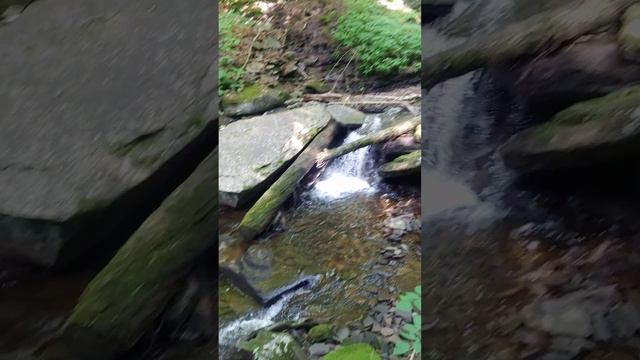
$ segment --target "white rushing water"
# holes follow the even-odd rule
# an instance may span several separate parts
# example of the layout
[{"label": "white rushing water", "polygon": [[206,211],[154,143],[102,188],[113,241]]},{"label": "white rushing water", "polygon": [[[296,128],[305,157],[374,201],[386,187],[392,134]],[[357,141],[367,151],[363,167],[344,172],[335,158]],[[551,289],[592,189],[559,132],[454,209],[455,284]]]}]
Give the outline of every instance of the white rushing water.
[{"label": "white rushing water", "polygon": [[[234,320],[220,329],[218,335],[220,353],[218,359],[224,359],[224,352],[238,340],[245,338],[255,331],[268,327],[275,324],[277,318],[282,312],[293,298],[310,292],[311,288],[316,285],[319,279],[318,277],[312,277],[307,279],[311,282],[302,288],[283,295],[279,300],[270,306],[248,314]],[[294,321],[297,320],[297,317],[286,319]]]},{"label": "white rushing water", "polygon": [[[370,161],[371,146],[367,146],[347,154],[341,157],[336,159],[330,164],[312,190],[312,194],[317,198],[327,200],[332,200],[344,197],[357,192],[370,191],[375,191],[375,179],[372,179],[372,165]],[[362,127],[348,134],[343,144],[349,143],[359,139],[371,132],[378,130],[381,125],[381,120],[379,116],[375,115],[368,115]]]}]

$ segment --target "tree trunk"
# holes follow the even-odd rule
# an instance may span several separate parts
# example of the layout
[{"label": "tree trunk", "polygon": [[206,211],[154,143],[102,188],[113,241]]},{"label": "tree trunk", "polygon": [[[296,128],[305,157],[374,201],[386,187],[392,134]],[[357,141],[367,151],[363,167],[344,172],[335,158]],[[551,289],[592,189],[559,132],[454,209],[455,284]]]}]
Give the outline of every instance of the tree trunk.
[{"label": "tree trunk", "polygon": [[184,277],[200,256],[215,243],[217,233],[218,179],[217,147],[199,166],[191,176],[180,185],[140,227],[99,274],[95,277],[84,291],[66,324],[62,339],[65,346],[80,359],[113,359],[131,348],[158,318],[166,304],[178,289],[179,280]]},{"label": "tree trunk", "polygon": [[404,134],[414,131],[416,127],[420,124],[420,117],[416,117],[399,124],[371,134],[354,141],[333,149],[328,149],[317,155],[317,162],[320,164],[324,163],[330,160],[344,155],[348,153],[373,144],[389,141],[394,139]]},{"label": "tree trunk", "polygon": [[427,58],[423,62],[422,69],[422,87],[428,89],[445,80],[459,76],[485,66],[511,61],[525,55],[531,55],[544,51],[554,50],[561,45],[599,28],[616,22],[627,8],[636,0],[586,0],[582,2],[574,2],[560,8],[541,13],[526,20],[514,23],[500,30],[490,34],[481,34],[473,36],[461,44]]},{"label": "tree trunk", "polygon": [[291,195],[299,182],[311,169],[315,165],[317,156],[322,150],[327,148],[336,135],[338,129],[338,125],[332,121],[326,128],[319,133],[275,183],[262,195],[246,214],[239,225],[239,232],[245,239],[250,240],[262,233],[275,217],[279,208]]}]

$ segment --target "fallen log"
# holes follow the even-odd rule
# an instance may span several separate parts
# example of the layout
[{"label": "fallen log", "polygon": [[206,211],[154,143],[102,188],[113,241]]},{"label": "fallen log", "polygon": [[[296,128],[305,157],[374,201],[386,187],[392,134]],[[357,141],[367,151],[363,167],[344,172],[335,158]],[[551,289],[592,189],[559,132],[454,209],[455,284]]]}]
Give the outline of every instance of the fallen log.
[{"label": "fallen log", "polygon": [[316,160],[318,164],[323,164],[330,160],[344,155],[348,153],[373,144],[389,141],[394,139],[406,133],[413,132],[420,123],[420,117],[415,117],[396,125],[368,135],[354,141],[333,149],[327,149],[319,153]]},{"label": "fallen log", "polygon": [[113,359],[131,348],[158,318],[166,305],[179,288],[179,282],[188,272],[202,253],[215,244],[217,231],[218,181],[218,158],[216,149],[199,166],[191,176],[181,184],[139,228],[106,266],[90,283],[84,291],[66,324],[61,340],[65,347],[79,359]]},{"label": "fallen log", "polygon": [[246,239],[252,239],[264,231],[267,227],[274,219],[280,206],[290,197],[299,181],[307,174],[316,163],[316,159],[319,153],[328,147],[338,131],[338,125],[332,120],[311,142],[302,152],[292,164],[280,177],[257,201],[244,216],[238,228],[239,233]]},{"label": "fallen log", "polygon": [[635,0],[586,0],[582,2],[573,2],[559,8],[541,13],[522,21],[511,24],[493,33],[475,35],[458,45],[429,57],[423,60],[422,69],[422,87],[428,89],[445,80],[459,76],[485,66],[507,62],[525,55],[531,55],[545,51],[551,51],[570,41],[604,26],[617,22],[627,8],[636,2]]}]

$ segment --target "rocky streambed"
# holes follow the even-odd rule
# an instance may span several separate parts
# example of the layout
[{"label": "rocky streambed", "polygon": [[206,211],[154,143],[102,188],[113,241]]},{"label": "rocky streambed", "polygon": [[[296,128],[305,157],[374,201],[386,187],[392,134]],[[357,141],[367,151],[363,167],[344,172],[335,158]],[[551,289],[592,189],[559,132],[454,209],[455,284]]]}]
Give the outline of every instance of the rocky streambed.
[{"label": "rocky streambed", "polygon": [[[316,168],[306,175],[265,232],[252,242],[243,239],[237,229],[247,210],[228,207],[237,204],[237,197],[224,195],[231,200],[220,212],[220,257],[221,279],[219,286],[220,341],[222,345],[221,359],[232,358],[247,351],[262,352],[270,341],[285,345],[291,359],[319,358],[335,350],[349,352],[349,343],[369,344],[367,348],[388,358],[401,325],[411,320],[411,314],[396,314],[394,306],[400,293],[413,290],[420,282],[420,207],[418,181],[410,179],[420,165],[414,162],[395,170],[382,170],[381,164],[410,152],[418,147],[416,139],[400,139],[396,145],[365,147],[333,160],[323,169]],[[413,115],[400,108],[391,108],[381,113],[363,113],[345,106],[302,104],[292,110],[278,111],[256,118],[241,119],[221,130],[221,159],[225,158],[225,141],[230,141],[229,149],[243,149],[242,142],[255,144],[264,140],[261,134],[270,134],[268,142],[278,141],[278,130],[267,122],[273,117],[283,133],[283,146],[268,145],[272,149],[283,149],[284,156],[296,156],[293,146],[299,146],[320,130],[304,126],[306,121],[337,122],[343,129],[331,146],[353,142]],[[267,162],[270,166],[254,166],[264,160],[265,151],[241,160],[242,151],[233,151],[235,161],[225,166],[221,160],[221,175],[234,172],[254,181],[253,187],[246,186],[243,193],[255,196],[255,188],[265,187],[259,181],[274,182],[273,177],[264,171],[273,165],[273,173],[281,174],[276,167],[292,162],[286,159]],[[285,127],[290,114],[294,133]],[[237,132],[235,137],[222,137],[232,129]],[[233,128],[241,126],[252,127],[244,131]],[[310,111],[315,115],[303,117],[304,111]],[[246,176],[251,168],[260,170]],[[269,131],[260,131],[258,126],[265,126]]]}]

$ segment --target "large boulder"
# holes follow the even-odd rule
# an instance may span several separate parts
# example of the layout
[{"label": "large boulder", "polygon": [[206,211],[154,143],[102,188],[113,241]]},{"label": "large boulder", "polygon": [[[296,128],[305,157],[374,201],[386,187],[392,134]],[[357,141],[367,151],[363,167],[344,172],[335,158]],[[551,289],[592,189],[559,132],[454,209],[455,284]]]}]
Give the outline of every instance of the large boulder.
[{"label": "large boulder", "polygon": [[626,57],[637,61],[640,54],[640,4],[637,4],[630,7],[623,16],[621,28],[618,35],[618,39]]},{"label": "large boulder", "polygon": [[146,0],[57,0],[33,2],[18,18],[0,28],[0,204],[0,256],[49,266],[75,259],[87,249],[104,245],[106,241],[124,240],[164,197],[187,176],[215,145],[215,70],[213,66],[215,9],[208,0],[181,2]]},{"label": "large boulder", "polygon": [[640,86],[637,86],[618,91],[604,97],[576,104],[557,114],[550,122],[535,126],[516,134],[501,147],[500,151],[508,165],[523,172],[586,167],[610,162],[640,155]]},{"label": "large boulder", "polygon": [[237,121],[221,129],[219,133],[220,143],[220,200],[222,204],[234,207],[240,207],[254,200],[268,188],[304,148],[331,120],[331,115],[326,111],[324,106],[310,106]]},{"label": "large boulder", "polygon": [[560,109],[579,101],[601,96],[635,83],[640,83],[640,64],[626,59],[620,46],[614,34],[607,34],[600,36],[592,36],[584,37],[576,42],[554,53],[544,56],[540,56],[496,69],[497,79],[510,91],[527,102],[530,109],[534,111]]}]

